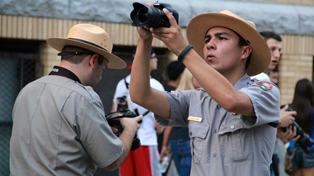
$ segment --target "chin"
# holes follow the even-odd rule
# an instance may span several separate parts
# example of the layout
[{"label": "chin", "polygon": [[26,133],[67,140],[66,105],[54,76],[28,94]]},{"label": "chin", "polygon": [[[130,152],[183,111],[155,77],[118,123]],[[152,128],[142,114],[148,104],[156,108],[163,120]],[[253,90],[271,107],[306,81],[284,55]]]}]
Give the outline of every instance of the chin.
[{"label": "chin", "polygon": [[269,68],[269,70],[274,70],[276,66],[277,65],[271,65]]}]

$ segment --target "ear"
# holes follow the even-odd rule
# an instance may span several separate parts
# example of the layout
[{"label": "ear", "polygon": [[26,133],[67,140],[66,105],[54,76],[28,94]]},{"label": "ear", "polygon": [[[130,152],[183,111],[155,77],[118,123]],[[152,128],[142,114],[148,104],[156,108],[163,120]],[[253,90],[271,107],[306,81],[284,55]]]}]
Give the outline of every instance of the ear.
[{"label": "ear", "polygon": [[247,59],[251,53],[252,51],[252,47],[248,45],[247,46],[243,46],[242,48],[241,59]]},{"label": "ear", "polygon": [[97,64],[98,60],[99,55],[97,54],[93,54],[89,59],[89,64],[91,67],[93,71],[96,67],[96,63],[97,65],[98,63]]}]

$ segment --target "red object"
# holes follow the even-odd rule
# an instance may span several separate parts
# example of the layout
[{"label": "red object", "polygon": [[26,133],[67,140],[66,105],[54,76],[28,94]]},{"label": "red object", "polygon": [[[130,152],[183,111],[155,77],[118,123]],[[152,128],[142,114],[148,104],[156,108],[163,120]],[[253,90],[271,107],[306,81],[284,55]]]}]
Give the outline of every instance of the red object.
[{"label": "red object", "polygon": [[149,147],[147,146],[140,146],[139,148],[133,151],[130,151],[129,154],[120,168],[120,172],[121,176],[152,176],[152,172],[151,168],[150,157]]}]

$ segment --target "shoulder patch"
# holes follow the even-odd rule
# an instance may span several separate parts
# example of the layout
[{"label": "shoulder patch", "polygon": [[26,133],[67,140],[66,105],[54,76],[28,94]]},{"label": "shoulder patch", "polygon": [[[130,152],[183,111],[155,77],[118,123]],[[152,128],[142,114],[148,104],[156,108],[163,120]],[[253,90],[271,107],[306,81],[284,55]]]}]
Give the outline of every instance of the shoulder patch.
[{"label": "shoulder patch", "polygon": [[271,83],[264,81],[259,81],[255,83],[263,90],[270,90],[274,87],[271,85]]}]

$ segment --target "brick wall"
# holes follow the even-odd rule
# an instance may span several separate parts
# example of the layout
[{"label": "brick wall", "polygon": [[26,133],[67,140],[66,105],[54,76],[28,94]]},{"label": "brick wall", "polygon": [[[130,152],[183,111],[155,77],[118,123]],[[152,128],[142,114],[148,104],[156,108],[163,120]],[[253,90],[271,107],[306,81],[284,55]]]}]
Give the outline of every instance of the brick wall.
[{"label": "brick wall", "polygon": [[281,59],[279,62],[279,86],[281,93],[281,104],[291,103],[293,97],[295,85],[298,80],[303,78],[307,78],[312,81],[313,73],[313,67],[314,45],[314,36],[306,36],[286,35],[282,35],[282,52],[283,54]]},{"label": "brick wall", "polygon": [[286,104],[291,102],[293,98],[294,91],[295,85],[298,80],[303,78],[307,78],[312,81],[313,64],[312,66],[313,60],[313,56],[299,55],[283,55],[280,62],[279,73],[279,85],[281,93],[281,104]]},{"label": "brick wall", "polygon": [[57,51],[48,45],[47,43],[43,42],[40,46],[40,61],[43,66],[43,75],[45,75],[49,74],[54,65],[59,65],[60,63],[60,56],[57,56],[58,51]]}]

